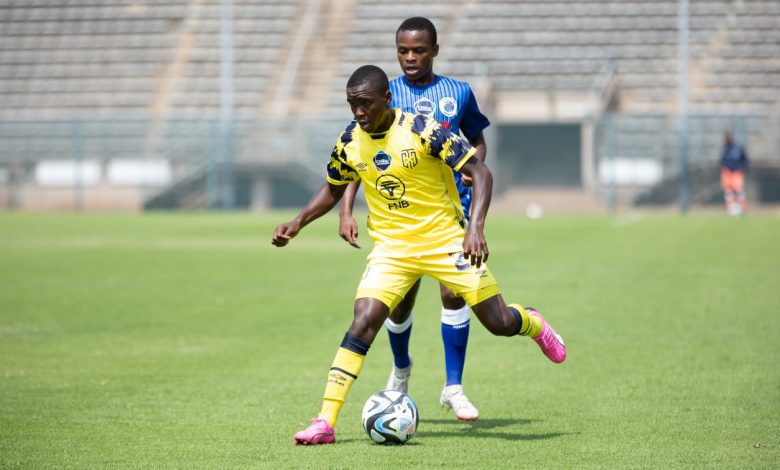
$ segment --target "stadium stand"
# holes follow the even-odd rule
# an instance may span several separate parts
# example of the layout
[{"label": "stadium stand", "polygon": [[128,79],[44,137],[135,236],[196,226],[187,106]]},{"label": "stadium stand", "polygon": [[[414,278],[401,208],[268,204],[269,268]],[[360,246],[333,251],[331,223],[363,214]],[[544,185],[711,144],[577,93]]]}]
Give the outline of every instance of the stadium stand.
[{"label": "stadium stand", "polygon": [[[259,207],[275,203],[268,187],[285,187],[301,167],[310,176],[321,170],[317,156],[328,150],[348,114],[342,90],[349,74],[359,65],[375,62],[393,76],[399,73],[391,39],[399,22],[415,14],[431,18],[437,25],[442,51],[436,63],[437,71],[470,82],[495,123],[581,122],[593,151],[583,149],[583,185],[594,194],[601,194],[606,184],[599,166],[606,161],[635,161],[637,168],[660,167],[659,186],[677,178],[679,145],[676,118],[678,1],[672,0],[427,1],[333,0],[234,0],[232,30],[234,103],[228,133],[220,119],[220,52],[221,6],[217,0],[106,0],[26,0],[0,3],[0,207],[45,208],[53,198],[34,196],[49,189],[35,180],[38,163],[67,159],[82,164],[99,162],[100,181],[84,190],[84,207],[105,207],[96,201],[116,188],[127,202],[116,207],[202,207],[210,205],[220,181],[235,176],[245,187],[240,203]],[[690,152],[693,166],[711,167],[718,155],[723,129],[732,129],[757,160],[780,160],[777,124],[780,111],[780,2],[769,0],[691,0],[690,5]],[[108,176],[118,168],[154,168],[126,163],[133,160],[165,161],[171,170],[168,179],[150,178],[134,192]],[[652,186],[625,184],[639,200],[652,200]]]}]

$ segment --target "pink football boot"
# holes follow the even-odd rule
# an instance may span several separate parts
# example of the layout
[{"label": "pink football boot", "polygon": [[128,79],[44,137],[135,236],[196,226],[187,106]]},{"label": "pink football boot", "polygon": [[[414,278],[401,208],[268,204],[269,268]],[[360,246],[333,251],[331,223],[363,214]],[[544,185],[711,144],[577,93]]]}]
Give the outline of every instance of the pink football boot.
[{"label": "pink football boot", "polygon": [[531,315],[533,315],[540,319],[542,323],[542,331],[537,337],[532,338],[539,346],[544,354],[554,363],[560,363],[564,361],[566,357],[566,347],[562,338],[546,321],[542,315],[534,308],[526,307],[526,311]]},{"label": "pink football boot", "polygon": [[318,417],[313,419],[310,425],[305,429],[299,432],[294,435],[294,441],[296,445],[313,445],[333,443],[335,440],[335,434],[332,426],[323,418]]}]

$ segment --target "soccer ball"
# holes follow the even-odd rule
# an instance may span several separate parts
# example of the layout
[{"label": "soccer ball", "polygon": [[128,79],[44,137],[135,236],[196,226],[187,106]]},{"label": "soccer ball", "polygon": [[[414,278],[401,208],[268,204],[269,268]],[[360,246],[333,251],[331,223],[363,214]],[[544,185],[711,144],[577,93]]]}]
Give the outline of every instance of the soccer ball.
[{"label": "soccer ball", "polygon": [[419,419],[417,406],[410,396],[401,392],[389,390],[384,390],[373,394],[366,402],[362,411],[362,420],[365,431],[374,442],[381,444],[403,444],[412,438],[416,432]]}]

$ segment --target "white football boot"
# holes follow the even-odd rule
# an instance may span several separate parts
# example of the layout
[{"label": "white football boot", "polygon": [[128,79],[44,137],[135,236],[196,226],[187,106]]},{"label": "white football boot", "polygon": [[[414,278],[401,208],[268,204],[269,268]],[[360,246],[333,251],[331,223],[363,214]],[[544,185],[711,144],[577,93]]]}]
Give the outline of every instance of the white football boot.
[{"label": "white football boot", "polygon": [[410,358],[410,365],[404,368],[397,368],[394,364],[385,389],[398,391],[404,393],[408,393],[408,382],[411,375],[412,365],[413,365]]},{"label": "white football boot", "polygon": [[440,404],[446,409],[452,409],[458,420],[465,421],[476,421],[479,417],[479,410],[472,404],[463,391],[462,385],[452,385],[450,386],[445,386],[440,397]]}]

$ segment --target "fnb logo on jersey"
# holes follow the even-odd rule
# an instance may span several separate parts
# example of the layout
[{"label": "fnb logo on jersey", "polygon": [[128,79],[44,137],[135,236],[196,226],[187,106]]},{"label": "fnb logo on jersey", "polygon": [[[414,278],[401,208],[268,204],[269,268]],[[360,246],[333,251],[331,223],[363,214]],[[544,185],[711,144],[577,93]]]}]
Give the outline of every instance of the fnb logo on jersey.
[{"label": "fnb logo on jersey", "polygon": [[427,115],[431,115],[434,111],[434,103],[430,99],[423,97],[414,103],[414,108],[417,114]]},{"label": "fnb logo on jersey", "polygon": [[405,186],[399,178],[394,175],[386,174],[378,177],[375,184],[376,190],[385,198],[389,200],[398,200],[402,198],[405,193]]},{"label": "fnb logo on jersey", "polygon": [[392,161],[392,157],[383,151],[381,149],[373,158],[374,164],[379,171],[384,171],[390,166]]}]

